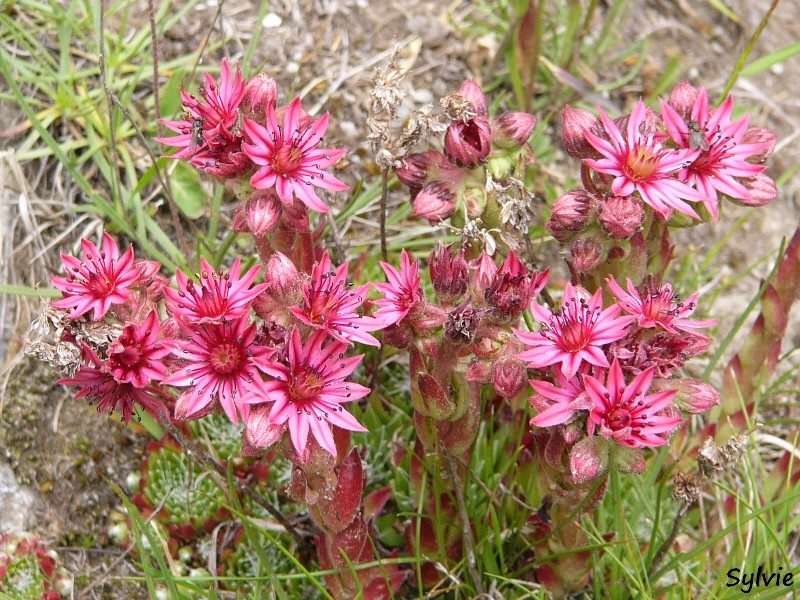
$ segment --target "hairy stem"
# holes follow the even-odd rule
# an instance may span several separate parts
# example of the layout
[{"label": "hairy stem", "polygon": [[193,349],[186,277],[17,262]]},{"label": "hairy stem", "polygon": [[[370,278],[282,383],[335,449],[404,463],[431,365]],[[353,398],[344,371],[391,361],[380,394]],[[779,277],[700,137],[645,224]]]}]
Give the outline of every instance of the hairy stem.
[{"label": "hairy stem", "polygon": [[380,209],[380,234],[381,254],[384,262],[388,262],[387,246],[386,241],[386,218],[387,206],[388,184],[388,168],[384,167],[381,172],[381,186]]}]

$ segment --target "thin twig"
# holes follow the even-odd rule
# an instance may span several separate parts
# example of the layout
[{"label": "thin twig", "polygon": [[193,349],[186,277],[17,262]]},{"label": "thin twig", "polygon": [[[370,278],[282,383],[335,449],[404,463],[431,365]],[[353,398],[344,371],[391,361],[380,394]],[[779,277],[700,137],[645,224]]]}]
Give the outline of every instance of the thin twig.
[{"label": "thin twig", "polygon": [[380,238],[382,258],[384,262],[388,262],[388,257],[386,239],[386,218],[387,206],[388,184],[388,167],[383,167],[381,174],[381,186],[380,209]]},{"label": "thin twig", "polygon": [[[207,452],[185,436],[171,423],[167,417],[161,417],[161,423],[169,433],[181,446],[188,455],[192,456],[204,465],[212,469],[221,476],[226,478],[228,474],[225,468],[211,457]],[[306,543],[309,534],[302,532],[293,526],[280,510],[260,494],[238,480],[234,479],[236,489],[246,494],[254,501],[269,512],[284,529],[295,538],[298,544],[302,545]]]},{"label": "thin twig", "polygon": [[[153,0],[148,0],[148,13],[150,26],[153,58],[153,84],[154,108],[159,135],[161,132],[161,121],[159,91],[159,85],[158,34],[155,19],[155,12]],[[191,256],[191,250],[186,239],[180,219],[177,206],[173,196],[169,177],[165,177],[162,181],[168,200],[173,227],[176,232],[178,244],[185,256]]]},{"label": "thin twig", "polygon": [[98,40],[99,48],[98,57],[101,81],[106,97],[108,108],[109,136],[110,149],[112,154],[112,194],[118,201],[120,197],[120,190],[119,175],[117,167],[119,162],[116,147],[116,129],[114,123],[114,105],[111,95],[111,91],[108,83],[106,69],[104,36],[105,26],[105,1],[101,0],[99,4],[99,27]]},{"label": "thin twig", "polygon": [[648,577],[652,577],[657,570],[676,538],[681,526],[683,520],[691,507],[691,503],[686,502],[682,502],[672,526],[670,533],[664,541],[659,547],[655,554],[651,564],[647,572]]},{"label": "thin twig", "polygon": [[462,484],[457,471],[456,459],[449,454],[444,448],[442,452],[447,463],[455,492],[463,531],[463,539],[466,556],[467,568],[475,586],[475,590],[479,596],[485,594],[485,588],[478,572],[471,527],[469,516],[467,512]]}]

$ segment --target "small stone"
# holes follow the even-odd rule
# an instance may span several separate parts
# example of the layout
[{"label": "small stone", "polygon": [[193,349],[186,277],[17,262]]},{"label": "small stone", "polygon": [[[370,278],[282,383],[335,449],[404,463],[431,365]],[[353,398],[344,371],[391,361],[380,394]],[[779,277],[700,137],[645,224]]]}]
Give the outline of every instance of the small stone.
[{"label": "small stone", "polygon": [[282,18],[274,12],[268,12],[262,20],[262,26],[267,29],[280,27],[282,23]]}]

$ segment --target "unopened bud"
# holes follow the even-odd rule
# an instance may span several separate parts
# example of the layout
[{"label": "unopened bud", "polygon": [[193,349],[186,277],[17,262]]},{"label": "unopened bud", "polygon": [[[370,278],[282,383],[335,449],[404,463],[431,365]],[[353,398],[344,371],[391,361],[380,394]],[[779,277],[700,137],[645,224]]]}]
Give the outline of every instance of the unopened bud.
[{"label": "unopened bud", "polygon": [[608,196],[600,205],[599,220],[605,231],[614,239],[627,239],[640,230],[645,216],[641,201],[631,196]]},{"label": "unopened bud", "polygon": [[266,293],[283,306],[293,306],[301,301],[301,287],[297,269],[290,259],[280,252],[276,252],[271,255],[266,265],[265,274]]},{"label": "unopened bud", "polygon": [[260,74],[248,80],[244,88],[244,93],[240,107],[245,115],[259,123],[264,124],[269,106],[274,106],[277,101],[277,85],[274,79],[265,73]]},{"label": "unopened bud", "polygon": [[765,128],[750,128],[745,133],[739,143],[743,145],[752,144],[762,144],[763,146],[761,150],[747,158],[747,162],[754,164],[760,164],[766,161],[772,154],[776,145],[777,138],[776,134],[772,130]]},{"label": "unopened bud", "polygon": [[[508,323],[519,317],[529,304],[532,294],[532,282],[527,269],[517,257],[512,250],[495,275],[484,296],[490,315],[495,322]],[[540,289],[545,284],[541,283]]]},{"label": "unopened bud", "polygon": [[524,389],[527,384],[527,372],[525,364],[519,359],[509,355],[503,355],[493,365],[491,371],[491,381],[494,388],[500,396],[506,399],[511,399],[515,397]]},{"label": "unopened bud", "polygon": [[421,190],[430,180],[432,169],[442,163],[448,162],[445,156],[439,152],[434,150],[430,150],[423,152],[415,153],[411,154],[404,158],[402,166],[395,168],[394,171],[399,180],[414,192]]},{"label": "unopened bud", "polygon": [[486,117],[488,113],[486,99],[484,94],[479,85],[474,80],[465,80],[460,87],[458,91],[458,94],[468,101],[475,116]]},{"label": "unopened bud", "polygon": [[493,120],[491,125],[492,139],[495,145],[502,148],[511,148],[520,146],[526,143],[530,137],[533,131],[537,121],[535,116],[527,113],[519,112],[506,112]]},{"label": "unopened bud", "polygon": [[691,113],[699,93],[699,91],[686,80],[682,80],[673,90],[670,96],[668,103],[681,117],[685,121],[691,120]]},{"label": "unopened bud", "polygon": [[551,222],[555,224],[559,230],[577,232],[583,230],[590,218],[599,200],[596,196],[583,189],[572,189],[561,195],[553,204],[551,210],[551,217],[547,225],[549,231]]},{"label": "unopened bud", "polygon": [[473,168],[480,164],[488,155],[491,150],[492,134],[488,120],[484,117],[475,117],[465,121],[455,121],[448,128],[445,134],[444,149],[446,156],[456,164],[463,167]]},{"label": "unopened bud", "polygon": [[428,259],[432,285],[438,297],[445,302],[454,302],[466,293],[468,285],[468,267],[464,255],[463,247],[454,254],[452,244],[445,246],[440,243],[437,251],[432,251]]},{"label": "unopened bud", "polygon": [[603,248],[599,241],[591,237],[575,238],[570,245],[570,250],[572,257],[571,264],[576,271],[580,273],[587,273],[596,268],[601,262],[604,257]]},{"label": "unopened bud", "polygon": [[601,158],[601,154],[590,144],[585,135],[587,131],[601,137],[605,135],[602,123],[593,113],[583,109],[576,109],[566,105],[562,112],[562,141],[564,148],[568,155],[579,160],[587,158]]},{"label": "unopened bud", "polygon": [[245,202],[237,206],[234,212],[232,223],[233,230],[240,232],[249,232],[258,237],[264,236],[274,228],[282,214],[283,204],[273,189],[267,190],[258,190]]},{"label": "unopened bud", "polygon": [[701,414],[715,406],[719,405],[721,401],[719,392],[712,386],[699,380],[692,378],[687,378],[677,379],[657,380],[665,382],[652,388],[660,391],[664,389],[676,389],[677,392],[674,398],[675,404],[683,411],[693,414]]},{"label": "unopened bud", "polygon": [[449,217],[455,213],[456,207],[456,195],[452,185],[446,182],[440,181],[434,181],[427,184],[412,201],[413,215],[428,219],[432,225]]},{"label": "unopened bud", "polygon": [[470,291],[474,298],[483,300],[486,290],[492,282],[497,272],[497,267],[493,259],[483,251],[478,258],[470,261],[470,268],[474,270],[470,280]]},{"label": "unopened bud", "polygon": [[607,470],[609,463],[609,449],[606,440],[599,436],[585,437],[575,444],[569,452],[570,473],[575,484],[580,484],[600,476]]},{"label": "unopened bud", "polygon": [[737,198],[731,198],[735,203],[755,207],[766,205],[777,197],[778,191],[774,181],[769,177],[762,173],[750,178],[741,179],[741,182],[748,190],[750,197],[745,199]]}]

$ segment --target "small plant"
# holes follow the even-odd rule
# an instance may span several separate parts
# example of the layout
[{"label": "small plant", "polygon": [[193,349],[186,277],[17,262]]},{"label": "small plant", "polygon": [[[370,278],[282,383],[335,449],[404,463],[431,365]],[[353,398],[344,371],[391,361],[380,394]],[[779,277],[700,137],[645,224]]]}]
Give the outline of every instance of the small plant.
[{"label": "small plant", "polygon": [[40,541],[28,535],[4,533],[0,535],[0,592],[7,598],[15,600],[60,600],[70,595],[72,587],[72,580],[65,570],[58,565],[57,555]]}]

